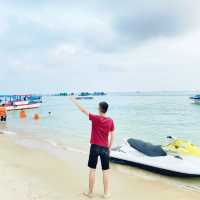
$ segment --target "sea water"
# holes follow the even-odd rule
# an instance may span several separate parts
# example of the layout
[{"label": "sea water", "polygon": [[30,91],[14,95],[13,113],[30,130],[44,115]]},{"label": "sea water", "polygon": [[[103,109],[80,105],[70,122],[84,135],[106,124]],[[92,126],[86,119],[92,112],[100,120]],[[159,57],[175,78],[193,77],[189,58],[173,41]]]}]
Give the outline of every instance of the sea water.
[{"label": "sea water", "polygon": [[[169,135],[180,138],[186,139],[196,144],[200,145],[200,105],[193,104],[189,98],[192,93],[158,92],[140,93],[113,93],[106,96],[94,97],[94,100],[83,100],[79,101],[89,112],[98,113],[98,102],[103,101],[107,101],[110,106],[108,114],[114,120],[116,129],[116,144],[120,143],[125,138],[134,137],[158,144],[165,142],[165,138]],[[90,135],[90,128],[91,124],[87,117],[83,114],[69,101],[68,97],[60,97],[48,96],[43,98],[43,102],[40,108],[31,110],[27,110],[27,118],[22,120],[19,119],[19,111],[12,111],[8,113],[7,129],[30,133],[30,134],[51,139],[70,143],[72,140],[72,147],[74,141],[87,143]],[[33,116],[37,112],[41,118],[40,120],[33,120]],[[51,115],[47,114],[51,111]]]},{"label": "sea water", "polygon": [[[95,97],[91,100],[83,100],[79,101],[90,113],[98,113],[98,103],[101,101],[107,101],[110,106],[108,114],[114,121],[116,129],[116,136],[115,145],[120,144],[124,139],[132,137],[140,139],[157,144],[164,144],[168,135],[188,140],[200,146],[200,105],[193,104],[189,97],[194,94],[190,92],[139,92],[135,93],[111,93],[106,96]],[[19,135],[22,135],[21,142],[27,145],[38,147],[42,146],[44,141],[56,148],[61,148],[82,153],[87,153],[89,144],[90,133],[91,127],[91,123],[87,117],[77,109],[67,97],[45,96],[47,97],[43,97],[43,102],[40,108],[26,111],[27,115],[26,119],[19,119],[19,111],[12,111],[8,113],[8,120],[4,128],[9,134],[15,132]],[[181,187],[185,187],[189,189],[194,189],[200,192],[200,179],[181,180],[177,179]],[[40,115],[40,120],[34,120],[33,117],[36,112]],[[33,139],[37,138],[37,140],[42,142],[37,143],[31,142],[30,138]],[[23,140],[26,136],[30,140]],[[129,169],[129,173],[133,173],[133,170]],[[153,176],[148,174],[148,178]],[[51,115],[47,114],[51,111]],[[158,176],[153,175],[154,178]]]}]

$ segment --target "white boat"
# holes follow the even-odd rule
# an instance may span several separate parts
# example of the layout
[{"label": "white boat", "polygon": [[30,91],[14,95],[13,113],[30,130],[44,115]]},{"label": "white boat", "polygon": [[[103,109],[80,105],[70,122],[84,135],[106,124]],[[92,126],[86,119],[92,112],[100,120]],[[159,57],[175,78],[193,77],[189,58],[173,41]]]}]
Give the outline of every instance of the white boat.
[{"label": "white boat", "polygon": [[164,151],[160,145],[153,145],[149,143],[144,142],[140,140],[133,139],[129,139],[121,145],[111,150],[111,161],[116,163],[125,164],[137,167],[157,173],[171,176],[184,177],[200,177],[200,159],[199,157],[179,155],[177,154],[168,154]]},{"label": "white boat", "polygon": [[27,109],[31,109],[40,107],[40,106],[42,102],[42,98],[41,96],[29,95],[1,95],[0,98],[0,104],[5,106],[7,111],[18,110]]},{"label": "white boat", "polygon": [[200,95],[196,95],[189,98],[192,99],[193,103],[198,104],[200,104]]}]

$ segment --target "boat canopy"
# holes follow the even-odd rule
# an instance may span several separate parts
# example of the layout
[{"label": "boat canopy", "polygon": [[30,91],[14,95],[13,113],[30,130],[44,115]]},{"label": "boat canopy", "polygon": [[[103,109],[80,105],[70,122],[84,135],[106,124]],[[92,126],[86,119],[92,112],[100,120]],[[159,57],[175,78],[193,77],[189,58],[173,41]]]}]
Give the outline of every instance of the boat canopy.
[{"label": "boat canopy", "polygon": [[8,102],[23,101],[28,101],[41,100],[42,97],[38,95],[24,94],[26,95],[0,95],[0,103],[4,102]]},{"label": "boat canopy", "polygon": [[199,94],[197,95],[196,95],[190,98],[193,99],[200,99],[200,94]]}]

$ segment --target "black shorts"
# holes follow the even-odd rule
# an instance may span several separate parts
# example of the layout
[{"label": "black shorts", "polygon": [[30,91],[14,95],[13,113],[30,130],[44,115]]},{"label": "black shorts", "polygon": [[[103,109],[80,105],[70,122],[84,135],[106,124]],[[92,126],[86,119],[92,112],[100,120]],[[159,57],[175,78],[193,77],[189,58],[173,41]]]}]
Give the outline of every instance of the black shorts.
[{"label": "black shorts", "polygon": [[0,119],[0,121],[6,121],[7,117],[5,116],[1,116]]},{"label": "black shorts", "polygon": [[93,168],[91,169],[96,169],[96,168],[98,161],[98,157],[100,156],[101,163],[102,169],[103,170],[108,170],[109,168],[109,149],[105,147],[97,146],[99,145],[92,144],[90,148],[90,152],[89,156],[88,167]]}]

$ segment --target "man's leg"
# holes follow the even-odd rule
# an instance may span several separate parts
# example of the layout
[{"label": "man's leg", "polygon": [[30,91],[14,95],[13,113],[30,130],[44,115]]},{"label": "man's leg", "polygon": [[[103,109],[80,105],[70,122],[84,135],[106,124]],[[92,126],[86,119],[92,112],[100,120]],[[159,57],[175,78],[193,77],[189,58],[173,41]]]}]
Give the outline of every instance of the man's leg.
[{"label": "man's leg", "polygon": [[110,170],[109,169],[107,170],[103,170],[103,177],[104,191],[104,196],[106,197],[110,195],[109,188],[109,182]]},{"label": "man's leg", "polygon": [[89,188],[88,192],[84,192],[83,194],[88,197],[91,198],[93,197],[93,193],[95,181],[96,170],[91,168],[90,167],[89,174]]},{"label": "man's leg", "polygon": [[88,193],[85,193],[83,194],[89,197],[92,197],[93,196],[93,192],[95,181],[96,168],[98,160],[98,150],[96,146],[95,145],[91,145],[89,158],[88,163],[88,167],[90,168],[89,173],[89,189]]},{"label": "man's leg", "polygon": [[90,167],[89,176],[89,190],[88,194],[93,194],[93,192],[95,181],[96,170],[91,168]]},{"label": "man's leg", "polygon": [[101,159],[102,170],[103,176],[104,194],[104,198],[106,198],[110,197],[109,184],[109,180],[110,172],[109,167],[110,169],[109,164],[109,150],[107,148],[103,148],[101,151],[100,157]]}]

